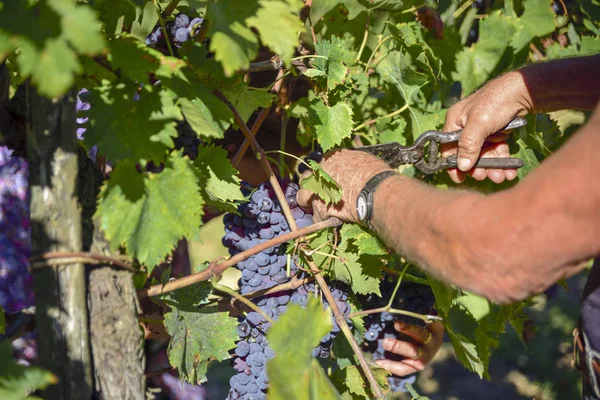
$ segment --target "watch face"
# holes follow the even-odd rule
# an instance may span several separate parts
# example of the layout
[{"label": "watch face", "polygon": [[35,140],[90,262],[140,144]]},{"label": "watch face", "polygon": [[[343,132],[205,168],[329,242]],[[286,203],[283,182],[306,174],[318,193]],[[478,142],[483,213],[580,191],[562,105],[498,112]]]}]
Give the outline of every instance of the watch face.
[{"label": "watch face", "polygon": [[367,200],[365,195],[361,193],[358,198],[357,201],[357,212],[359,220],[363,221],[366,219],[367,213]]}]

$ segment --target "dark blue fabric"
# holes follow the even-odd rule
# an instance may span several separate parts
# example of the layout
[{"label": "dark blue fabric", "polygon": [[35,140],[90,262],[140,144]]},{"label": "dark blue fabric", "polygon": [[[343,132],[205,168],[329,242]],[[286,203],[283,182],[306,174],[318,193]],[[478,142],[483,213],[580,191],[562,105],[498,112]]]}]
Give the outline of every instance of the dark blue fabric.
[{"label": "dark blue fabric", "polygon": [[[581,327],[587,338],[590,348],[600,354],[600,258],[594,259],[594,265],[591,270],[583,293],[583,299],[581,315]],[[583,400],[600,400],[600,397],[595,393],[588,380],[584,378],[583,383]],[[586,357],[583,353],[581,356]]]},{"label": "dark blue fabric", "polygon": [[595,259],[594,265],[591,270],[583,293],[583,301],[581,314],[582,328],[585,333],[592,348],[599,352],[600,352],[600,258]]}]

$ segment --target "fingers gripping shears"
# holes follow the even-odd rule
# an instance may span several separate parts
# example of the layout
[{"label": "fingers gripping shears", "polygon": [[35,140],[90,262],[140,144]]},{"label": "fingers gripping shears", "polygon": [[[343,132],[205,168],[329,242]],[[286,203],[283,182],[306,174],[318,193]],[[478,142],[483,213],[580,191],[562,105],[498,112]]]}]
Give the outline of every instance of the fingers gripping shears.
[{"label": "fingers gripping shears", "polygon": [[[425,174],[432,174],[445,169],[457,167],[457,159],[455,154],[447,157],[440,156],[438,145],[457,142],[462,134],[462,130],[446,132],[431,130],[425,132],[418,137],[412,145],[404,146],[396,142],[358,147],[354,149],[372,154],[380,158],[393,168],[406,164],[412,164],[420,171]],[[509,169],[522,167],[524,163],[522,159],[512,157],[498,158],[479,158],[474,167],[490,169]],[[526,126],[526,118],[516,117],[502,130],[510,130]]]}]

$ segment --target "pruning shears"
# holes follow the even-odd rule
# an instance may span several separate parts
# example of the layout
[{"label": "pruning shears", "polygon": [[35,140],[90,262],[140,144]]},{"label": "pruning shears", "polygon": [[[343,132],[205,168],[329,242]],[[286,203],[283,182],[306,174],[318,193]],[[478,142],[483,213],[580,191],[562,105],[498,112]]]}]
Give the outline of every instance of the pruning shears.
[{"label": "pruning shears", "polygon": [[[439,144],[456,143],[462,134],[462,130],[447,132],[429,130],[420,135],[411,146],[404,146],[396,142],[359,147],[354,149],[372,154],[380,158],[393,168],[406,164],[412,164],[420,171],[425,174],[432,174],[445,169],[458,167],[456,155],[445,157],[439,155]],[[479,158],[474,167],[490,169],[510,169],[523,167],[524,161],[518,158],[508,157],[504,158]],[[526,118],[516,117],[502,130],[510,130],[526,126]]]}]

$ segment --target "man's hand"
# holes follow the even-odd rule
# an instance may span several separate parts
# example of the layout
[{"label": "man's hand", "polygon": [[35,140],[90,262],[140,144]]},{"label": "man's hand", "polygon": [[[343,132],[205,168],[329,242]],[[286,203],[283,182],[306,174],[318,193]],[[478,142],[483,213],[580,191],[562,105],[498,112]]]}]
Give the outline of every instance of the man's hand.
[{"label": "man's hand", "polygon": [[[505,179],[512,180],[517,176],[516,169],[487,169],[479,168],[471,169],[479,157],[510,157],[509,151],[504,134],[492,135],[502,129],[516,116],[523,116],[532,110],[532,104],[522,73],[516,71],[504,75],[488,83],[479,90],[451,107],[448,111],[443,131],[448,132],[464,129],[457,145],[453,144],[442,145],[442,155],[447,156],[454,154],[458,149],[458,169],[452,169],[448,170],[451,179],[457,183],[464,182],[466,170],[475,180],[483,180],[488,176],[494,183],[502,183]],[[485,143],[486,139],[490,142]]]},{"label": "man's hand", "polygon": [[[392,169],[385,162],[378,158],[365,152],[348,150],[336,150],[326,154],[320,165],[339,185],[343,190],[343,199],[334,205],[326,206],[324,202],[311,192],[301,188],[297,195],[297,203],[304,208],[313,209],[313,219],[317,222],[333,216],[345,221],[358,222],[356,210],[356,200],[360,192],[369,179],[381,172]],[[309,170],[304,174],[310,174]]]},{"label": "man's hand", "polygon": [[400,376],[409,375],[421,371],[433,358],[442,345],[444,333],[444,328],[442,323],[438,322],[431,323],[424,328],[400,322],[396,322],[394,327],[397,331],[406,335],[413,339],[414,342],[403,341],[390,338],[383,340],[383,348],[387,351],[404,357],[406,359],[399,361],[394,361],[387,359],[382,359],[375,361],[378,365],[395,375]]}]

